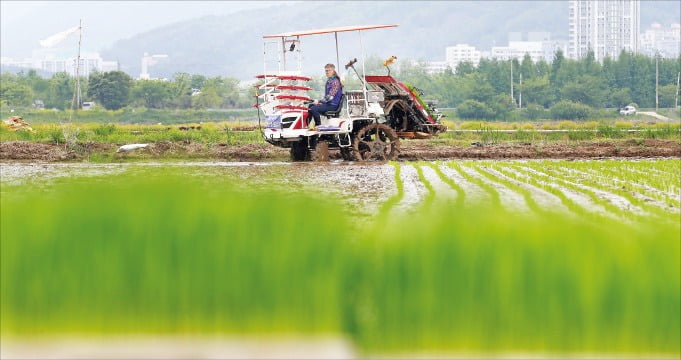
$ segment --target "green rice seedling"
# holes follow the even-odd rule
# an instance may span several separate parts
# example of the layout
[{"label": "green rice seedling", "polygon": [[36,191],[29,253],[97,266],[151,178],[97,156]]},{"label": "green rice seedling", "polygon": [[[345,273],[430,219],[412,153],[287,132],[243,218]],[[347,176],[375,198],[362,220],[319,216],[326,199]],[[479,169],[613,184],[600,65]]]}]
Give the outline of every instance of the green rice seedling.
[{"label": "green rice seedling", "polygon": [[523,198],[528,206],[537,216],[551,210],[549,209],[543,209],[539,207],[535,200],[534,200],[530,191],[515,183],[509,180],[490,173],[488,169],[492,169],[497,170],[497,165],[493,162],[485,162],[476,167],[475,170],[490,181],[499,184],[515,191],[523,195]]},{"label": "green rice seedling", "polygon": [[[501,207],[501,203],[499,194],[494,187],[485,182],[478,178],[472,176],[462,169],[461,163],[452,161],[447,163],[447,167],[448,166],[453,169],[468,181],[478,186],[484,190],[490,195],[491,199],[491,204],[497,207]],[[464,164],[469,167],[474,163],[471,162],[465,162]]]},{"label": "green rice seedling", "polygon": [[651,354],[679,355],[679,317],[681,313],[678,227],[661,226],[651,223],[640,226],[624,226],[614,219],[598,223],[570,220],[559,215],[531,218],[508,212],[496,206],[469,209],[458,216],[440,216],[452,209],[435,203],[409,217],[408,224],[428,224],[420,227],[404,226],[405,218],[393,219],[392,225],[368,229],[368,240],[355,243],[363,268],[352,279],[371,279],[370,285],[357,280],[348,292],[354,294],[356,312],[351,332],[362,350],[390,357],[405,353],[412,356],[456,355],[493,357],[499,354],[520,353],[530,357],[537,353],[554,357],[589,356],[647,356]]},{"label": "green rice seedling", "polygon": [[[612,190],[619,192],[621,196],[636,198],[632,201],[642,201],[642,206],[648,206],[647,202],[631,195],[632,189],[638,194],[652,198],[677,208],[681,207],[681,199],[672,194],[664,192],[645,184],[645,179],[654,178],[658,179],[663,176],[658,176],[649,173],[644,176],[642,172],[636,172],[634,168],[639,167],[640,162],[622,161],[586,162],[578,161],[577,162],[563,163],[563,168],[577,169],[600,183],[608,184]],[[673,177],[673,174],[664,175],[664,178]]]},{"label": "green rice seedling", "polygon": [[550,166],[551,165],[549,161],[539,161],[541,162],[526,163],[524,167],[531,169],[536,173],[550,177],[550,181],[556,184],[569,189],[578,193],[581,193],[589,197],[594,203],[602,206],[609,212],[624,219],[633,220],[634,216],[630,213],[614,205],[610,202],[600,197],[593,191],[591,189],[576,185],[572,182],[568,181],[562,176],[554,171]]},{"label": "green rice seedling", "polygon": [[429,206],[433,201],[435,199],[436,193],[431,183],[425,178],[422,167],[425,164],[422,162],[421,162],[411,164],[416,169],[419,179],[423,184],[427,191],[428,192],[423,201],[424,206]]},{"label": "green rice seedling", "polygon": [[[188,177],[186,173],[155,167],[115,176],[61,179],[39,192],[20,186],[3,186],[0,225],[0,329],[4,336],[100,335],[104,334],[257,335],[287,336],[295,334],[348,336],[364,357],[421,354],[479,354],[484,357],[512,353],[564,357],[589,355],[646,357],[650,355],[681,356],[681,250],[678,235],[680,225],[643,221],[634,225],[606,218],[598,223],[549,213],[537,218],[510,212],[495,204],[459,208],[443,202],[428,202],[408,215],[380,216],[359,231],[350,226],[348,217],[333,200],[302,193],[247,188],[217,176]],[[403,195],[398,162],[394,166],[398,202]]]},{"label": "green rice seedling", "polygon": [[291,196],[262,189],[257,192],[242,192],[220,178],[192,178],[169,171],[160,170],[105,178],[71,179],[59,182],[48,192],[24,192],[19,188],[3,188],[1,228],[1,328],[3,335],[142,333],[202,334],[219,333],[298,333],[309,334],[340,333],[342,318],[338,280],[349,257],[347,250],[346,218],[336,216],[337,205],[304,196]]},{"label": "green rice seedling", "polygon": [[397,193],[392,197],[385,201],[381,206],[379,213],[380,214],[385,217],[388,216],[390,209],[396,205],[404,196],[404,184],[401,178],[401,167],[400,163],[394,161],[390,161],[389,164],[393,166],[394,170],[394,180],[396,185]]},{"label": "green rice seedling", "polygon": [[455,182],[450,178],[445,175],[440,168],[442,164],[440,161],[435,163],[427,163],[426,165],[432,168],[437,174],[442,181],[449,185],[452,189],[456,191],[457,195],[456,200],[456,204],[458,208],[463,208],[465,197],[465,193],[461,187]]},{"label": "green rice seedling", "polygon": [[609,186],[602,183],[600,177],[592,175],[585,177],[585,173],[575,169],[574,164],[568,164],[564,161],[560,161],[555,163],[552,169],[553,173],[558,174],[562,177],[576,183],[615,194],[624,198],[631,204],[640,208],[646,212],[659,217],[663,220],[669,220],[673,221],[677,220],[677,216],[656,205],[653,205],[644,199],[632,195],[626,188],[623,190],[621,185],[615,186]]},{"label": "green rice seedling", "polygon": [[[601,221],[604,217],[600,214],[588,211],[583,207],[570,198],[560,189],[550,182],[537,180],[537,178],[524,170],[520,164],[512,163],[505,163],[497,169],[503,174],[519,181],[524,182],[548,192],[554,195],[560,199],[561,203],[565,206],[572,212],[595,222]],[[507,168],[514,170],[510,172]]]}]

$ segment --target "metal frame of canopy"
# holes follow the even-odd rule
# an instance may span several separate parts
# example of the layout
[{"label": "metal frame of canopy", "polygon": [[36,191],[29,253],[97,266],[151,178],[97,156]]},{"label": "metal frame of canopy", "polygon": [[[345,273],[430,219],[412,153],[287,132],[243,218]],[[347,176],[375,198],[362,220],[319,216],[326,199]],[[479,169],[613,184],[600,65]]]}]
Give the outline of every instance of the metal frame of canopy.
[{"label": "metal frame of canopy", "polygon": [[[287,53],[292,52],[297,48],[297,68],[293,71],[299,76],[302,69],[301,37],[307,36],[333,33],[335,38],[337,65],[337,69],[340,69],[338,42],[338,32],[344,32],[357,31],[359,35],[362,64],[362,83],[366,86],[364,78],[365,74],[364,57],[364,51],[361,32],[367,30],[398,27],[398,24],[387,24],[383,25],[362,25],[346,26],[311,30],[295,31],[263,36],[264,42],[264,70],[263,74],[268,74],[267,67],[268,61],[267,57],[268,51],[268,45],[274,45],[278,48],[280,40],[281,50],[277,52],[277,75],[287,74]],[[268,41],[268,39],[281,39],[274,41]]]}]

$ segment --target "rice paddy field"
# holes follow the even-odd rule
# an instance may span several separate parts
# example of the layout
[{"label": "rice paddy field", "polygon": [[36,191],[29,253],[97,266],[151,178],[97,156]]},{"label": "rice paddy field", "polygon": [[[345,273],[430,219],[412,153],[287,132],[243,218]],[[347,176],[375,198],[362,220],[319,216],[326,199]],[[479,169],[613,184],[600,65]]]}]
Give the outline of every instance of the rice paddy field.
[{"label": "rice paddy field", "polygon": [[681,351],[681,159],[561,161],[555,160],[358,163],[123,163],[119,164],[1,163],[0,302],[3,359],[13,354],[11,344],[67,337],[84,340],[120,336],[136,337],[281,338],[287,337],[344,339],[350,350],[330,357],[544,357],[679,358]]}]

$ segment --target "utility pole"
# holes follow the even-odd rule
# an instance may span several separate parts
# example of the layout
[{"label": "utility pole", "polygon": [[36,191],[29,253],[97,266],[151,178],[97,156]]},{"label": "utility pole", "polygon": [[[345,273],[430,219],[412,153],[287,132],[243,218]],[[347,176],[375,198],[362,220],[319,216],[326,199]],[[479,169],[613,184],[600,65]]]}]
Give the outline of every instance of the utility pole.
[{"label": "utility pole", "polygon": [[679,84],[681,81],[681,72],[677,75],[676,76],[676,98],[674,101],[674,111],[676,111],[679,107]]},{"label": "utility pole", "polygon": [[75,81],[76,81],[72,103],[72,111],[77,111],[80,107],[81,99],[80,75],[79,70],[81,53],[82,31],[82,19],[80,19],[78,29],[79,33],[78,52],[76,60],[75,69]]},{"label": "utility pole", "polygon": [[522,71],[519,76],[519,82],[520,86],[519,91],[519,108],[522,109]]},{"label": "utility pole", "polygon": [[513,98],[514,104],[515,102],[513,88],[513,61],[511,58],[510,62],[511,72],[510,71],[511,77],[511,91],[510,93],[512,100]]},{"label": "utility pole", "polygon": [[658,80],[659,76],[658,67],[659,57],[659,53],[656,53],[656,98],[655,96],[656,113],[658,110],[658,97],[659,93],[658,90],[658,85],[659,81]]}]

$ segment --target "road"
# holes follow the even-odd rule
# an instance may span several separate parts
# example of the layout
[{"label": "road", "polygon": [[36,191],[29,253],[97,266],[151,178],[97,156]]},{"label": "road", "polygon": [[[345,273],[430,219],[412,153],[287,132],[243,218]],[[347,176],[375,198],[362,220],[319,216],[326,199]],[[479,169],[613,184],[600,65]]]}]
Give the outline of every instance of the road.
[{"label": "road", "polygon": [[675,120],[668,117],[658,114],[655,112],[645,112],[639,111],[638,114],[641,114],[651,116],[657,118],[657,119],[670,122]]}]

